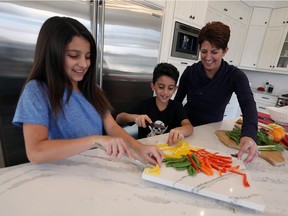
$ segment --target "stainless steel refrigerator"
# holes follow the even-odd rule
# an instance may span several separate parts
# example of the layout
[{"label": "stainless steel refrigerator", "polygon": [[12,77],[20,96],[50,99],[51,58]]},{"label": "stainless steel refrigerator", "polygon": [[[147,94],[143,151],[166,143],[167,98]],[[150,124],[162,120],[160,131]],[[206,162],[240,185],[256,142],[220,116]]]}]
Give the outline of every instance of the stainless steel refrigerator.
[{"label": "stainless steel refrigerator", "polygon": [[12,1],[0,2],[0,121],[0,165],[9,166],[27,161],[24,144],[22,129],[12,125],[12,120],[21,90],[32,66],[36,42],[39,31],[44,21],[52,16],[69,16],[75,18],[84,24],[94,36],[97,44],[97,83],[106,93],[115,110],[114,115],[125,110],[138,100],[152,95],[149,83],[151,82],[153,70],[158,61],[162,20],[162,9],[150,3],[138,0],[98,1],[77,0],[71,1]]}]

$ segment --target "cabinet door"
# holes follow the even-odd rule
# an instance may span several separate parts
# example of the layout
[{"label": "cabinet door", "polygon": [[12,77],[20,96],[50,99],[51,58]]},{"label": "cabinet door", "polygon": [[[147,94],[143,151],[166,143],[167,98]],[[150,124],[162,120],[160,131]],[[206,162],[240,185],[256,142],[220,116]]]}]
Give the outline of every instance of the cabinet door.
[{"label": "cabinet door", "polygon": [[224,57],[225,60],[230,64],[237,65],[235,66],[239,65],[241,56],[243,49],[244,42],[245,36],[245,25],[237,21],[235,21],[231,19],[228,19],[223,22],[228,25],[230,28],[231,33],[230,34],[230,39],[228,45],[229,50],[228,51]]},{"label": "cabinet door", "polygon": [[264,27],[268,26],[269,18],[270,20],[271,9],[267,8],[254,8],[253,11],[252,17],[251,19],[250,26],[260,26]]},{"label": "cabinet door", "polygon": [[241,66],[255,68],[259,57],[262,45],[266,31],[266,27],[258,26],[250,26],[248,32],[245,43],[240,64]]},{"label": "cabinet door", "polygon": [[274,63],[278,63],[276,65],[277,69],[283,69],[288,70],[288,33],[288,29],[286,28],[283,34],[283,38],[284,37],[281,41],[280,44],[282,44],[282,46],[279,51],[277,55],[276,62]]},{"label": "cabinet door", "polygon": [[208,1],[195,0],[191,1],[182,1],[176,0],[175,5],[174,17],[186,22],[188,24],[193,25],[199,28],[202,28],[205,24],[205,20],[208,2]]},{"label": "cabinet door", "polygon": [[269,23],[269,27],[276,27],[285,26],[287,22],[288,10],[288,8],[281,8],[279,9],[274,9],[272,12],[271,17]]},{"label": "cabinet door", "polygon": [[271,69],[275,68],[274,61],[275,57],[278,52],[279,46],[282,36],[284,29],[283,27],[275,27],[271,28],[268,28],[266,34],[262,48],[259,60],[257,64],[258,69],[259,68],[266,69]]},{"label": "cabinet door", "polygon": [[252,9],[245,4],[239,1],[216,1],[212,0],[214,1],[209,1],[209,6],[216,10],[224,15],[228,16],[233,19],[234,19],[239,22],[243,23],[247,23],[249,22],[250,14]]},{"label": "cabinet door", "polygon": [[231,31],[230,35],[230,39],[228,45],[229,50],[228,51],[224,57],[225,61],[226,61],[230,64],[237,65],[239,65],[243,46],[245,37],[244,32],[245,34],[245,25],[227,16],[212,8],[208,7],[207,13],[206,22],[215,21],[220,21],[229,26]]},{"label": "cabinet door", "polygon": [[180,74],[180,78],[182,74],[186,68],[188,66],[193,65],[191,64],[198,62],[196,61],[192,61],[178,60],[169,58],[168,60],[168,64],[169,63],[175,66],[178,70]]}]

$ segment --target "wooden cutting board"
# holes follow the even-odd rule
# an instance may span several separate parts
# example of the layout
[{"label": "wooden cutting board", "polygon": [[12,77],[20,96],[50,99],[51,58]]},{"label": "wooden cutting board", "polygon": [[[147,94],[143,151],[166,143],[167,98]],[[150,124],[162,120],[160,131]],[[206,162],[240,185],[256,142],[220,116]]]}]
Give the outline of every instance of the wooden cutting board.
[{"label": "wooden cutting board", "polygon": [[[274,166],[281,166],[285,164],[286,162],[286,161],[281,152],[277,151],[260,151],[259,157],[267,161]],[[227,146],[232,148],[239,149],[239,146],[231,139],[226,135],[226,131],[224,130],[216,130],[215,132],[221,142]]]}]

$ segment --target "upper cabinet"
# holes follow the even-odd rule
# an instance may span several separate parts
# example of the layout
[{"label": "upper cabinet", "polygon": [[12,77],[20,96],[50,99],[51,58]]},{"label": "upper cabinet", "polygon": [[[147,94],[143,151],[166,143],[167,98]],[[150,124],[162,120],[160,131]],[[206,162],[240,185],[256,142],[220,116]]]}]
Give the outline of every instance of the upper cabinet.
[{"label": "upper cabinet", "polygon": [[175,0],[175,5],[174,18],[187,24],[190,25],[200,28],[202,28],[205,24],[206,13],[207,9],[208,1],[199,0],[187,1],[183,1]]},{"label": "upper cabinet", "polygon": [[279,71],[288,72],[288,34],[287,36],[288,28],[288,8],[282,8],[280,9],[274,9],[272,12],[268,28],[265,37],[262,48],[257,66],[257,68],[264,69],[268,69],[272,71]]},{"label": "upper cabinet", "polygon": [[271,18],[269,23],[269,27],[283,27],[287,26],[288,22],[288,8],[282,8],[278,9],[274,9],[272,12]]},{"label": "upper cabinet", "polygon": [[271,11],[271,9],[265,8],[254,8],[251,20],[246,39],[244,47],[240,64],[240,66],[252,68],[256,68],[257,63],[260,53],[262,45],[266,32],[270,17]]},{"label": "upper cabinet", "polygon": [[229,26],[231,31],[230,35],[230,39],[228,45],[229,50],[224,57],[225,61],[226,61],[230,64],[239,65],[243,47],[245,40],[247,29],[248,24],[244,24],[250,19],[251,13],[251,9],[247,6],[241,2],[235,2],[234,0],[232,5],[230,1],[209,1],[209,6],[207,11],[206,22],[215,21],[220,21]]},{"label": "upper cabinet", "polygon": [[251,14],[251,9],[245,4],[239,1],[214,1],[214,0],[209,2],[209,6],[217,10],[224,15],[225,15],[232,18],[233,19],[242,23],[245,24],[249,22]]}]

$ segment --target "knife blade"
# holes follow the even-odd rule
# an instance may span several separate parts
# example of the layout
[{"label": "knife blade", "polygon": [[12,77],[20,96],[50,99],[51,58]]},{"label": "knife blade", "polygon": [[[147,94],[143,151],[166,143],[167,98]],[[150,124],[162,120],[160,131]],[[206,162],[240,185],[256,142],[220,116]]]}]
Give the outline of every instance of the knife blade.
[{"label": "knife blade", "polygon": [[[120,159],[121,161],[131,163],[141,168],[141,169],[145,169],[147,167],[154,167],[154,166],[148,163],[149,164],[146,164],[138,160],[133,158],[129,158],[129,157],[125,155],[126,156],[124,156]],[[94,148],[98,148],[104,151],[106,151],[103,146],[97,143],[95,143],[94,146]]]},{"label": "knife blade", "polygon": [[147,126],[150,126],[154,128],[158,128],[165,129],[165,126],[162,125],[157,123],[150,123],[146,120],[145,122]]}]

